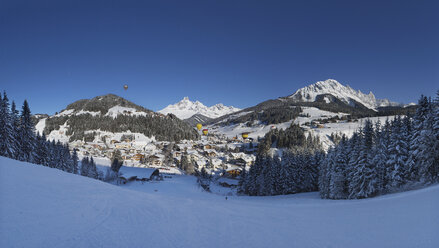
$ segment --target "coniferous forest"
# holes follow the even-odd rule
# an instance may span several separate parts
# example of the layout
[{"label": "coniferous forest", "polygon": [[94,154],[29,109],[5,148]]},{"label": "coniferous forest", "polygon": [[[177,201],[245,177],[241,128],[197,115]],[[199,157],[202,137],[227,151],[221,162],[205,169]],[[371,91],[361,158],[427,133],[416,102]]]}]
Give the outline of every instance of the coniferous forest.
[{"label": "coniferous forest", "polygon": [[250,195],[272,195],[287,194],[319,190],[321,197],[329,199],[360,199],[422,186],[439,182],[439,92],[435,101],[421,95],[416,112],[413,116],[397,116],[392,120],[388,120],[384,123],[378,122],[374,124],[368,119],[363,128],[355,132],[351,138],[342,137],[340,142],[325,154],[318,149],[301,149],[307,142],[303,142],[305,136],[295,127],[294,137],[303,141],[299,142],[288,142],[282,141],[288,130],[279,135],[280,132],[268,132],[259,149],[267,150],[274,145],[281,144],[289,149],[280,156],[270,156],[265,152],[260,151],[254,166],[246,173],[242,175],[239,186],[239,192]]}]

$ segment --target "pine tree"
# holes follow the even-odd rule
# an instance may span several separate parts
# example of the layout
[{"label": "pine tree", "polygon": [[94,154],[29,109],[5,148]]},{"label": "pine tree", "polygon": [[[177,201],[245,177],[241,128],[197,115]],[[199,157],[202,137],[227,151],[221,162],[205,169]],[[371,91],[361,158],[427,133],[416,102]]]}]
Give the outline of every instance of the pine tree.
[{"label": "pine tree", "polygon": [[432,170],[432,176],[435,177],[435,182],[439,182],[439,91],[438,89],[436,98],[433,105],[432,116],[432,137],[433,141],[432,150],[433,161]]},{"label": "pine tree", "polygon": [[423,157],[417,154],[422,150],[421,144],[426,142],[427,140],[421,141],[421,133],[425,128],[425,121],[428,117],[432,111],[431,108],[432,107],[431,103],[427,97],[422,95],[418,102],[418,107],[414,116],[413,117],[412,132],[410,141],[409,146],[409,155],[407,163],[407,169],[409,173],[410,180],[415,181],[419,181],[420,179],[419,169],[422,162],[423,161],[419,161],[420,157]]},{"label": "pine tree", "polygon": [[371,162],[372,160],[372,156],[371,151],[373,143],[373,129],[371,121],[367,120],[363,129],[362,132],[358,158],[356,165],[353,169],[350,180],[350,189],[351,191],[349,197],[352,198],[363,198],[370,197],[376,195],[378,190],[377,185],[377,175],[376,170]]},{"label": "pine tree", "polygon": [[389,169],[388,174],[390,178],[390,187],[394,189],[399,187],[406,183],[407,179],[405,176],[405,170],[408,166],[407,167],[408,157],[408,144],[405,143],[404,139],[401,138],[402,134],[402,123],[401,119],[398,115],[392,123],[392,129],[390,137],[390,141],[388,155],[388,160],[385,166]]},{"label": "pine tree", "polygon": [[361,141],[360,136],[358,132],[355,132],[350,140],[348,144],[350,153],[349,154],[349,158],[348,165],[346,169],[346,173],[348,182],[348,195],[354,194],[353,193],[353,188],[351,187],[351,183],[355,173],[356,172],[357,162],[359,158],[360,149],[360,145]]},{"label": "pine tree", "polygon": [[44,133],[43,136],[37,135],[36,138],[37,142],[36,143],[36,149],[34,162],[41,165],[48,166],[49,155],[49,151],[47,146],[47,142]]},{"label": "pine tree", "polygon": [[386,162],[388,159],[387,151],[388,141],[386,132],[384,130],[380,131],[378,127],[376,131],[376,136],[377,138],[376,143],[372,151],[373,156],[372,163],[375,166],[377,174],[377,191],[380,192],[384,192],[385,188],[387,184],[386,171]]},{"label": "pine tree", "polygon": [[5,91],[3,94],[3,98],[0,98],[0,151],[0,155],[11,158],[15,158],[15,149],[14,144],[16,144],[15,139],[12,116],[9,107],[9,100]]},{"label": "pine tree", "polygon": [[23,104],[22,111],[20,117],[20,122],[19,137],[18,144],[19,142],[18,156],[17,156],[19,160],[29,162],[34,162],[35,154],[36,140],[34,126],[31,119],[31,113],[26,99]]},{"label": "pine tree", "polygon": [[113,155],[112,157],[111,170],[116,173],[118,173],[123,164],[122,156],[120,150],[116,150]]},{"label": "pine tree", "polygon": [[414,154],[415,154],[415,160],[419,169],[420,181],[428,184],[435,183],[438,175],[437,164],[435,165],[435,148],[435,144],[437,141],[433,131],[434,121],[433,112],[431,111],[429,115],[425,119],[422,126],[422,129],[417,138],[417,149]]},{"label": "pine tree", "polygon": [[343,199],[347,198],[347,189],[346,170],[348,159],[346,152],[346,147],[347,147],[345,138],[342,138],[339,144],[335,150],[335,161],[334,161],[330,178],[329,189],[329,198],[334,199]]},{"label": "pine tree", "polygon": [[19,143],[20,123],[19,112],[16,108],[16,105],[14,101],[12,101],[11,108],[11,121],[13,128],[14,143],[13,148],[14,146],[14,153],[13,157],[14,159],[18,159],[18,149],[20,148]]},{"label": "pine tree", "polygon": [[84,157],[81,162],[81,166],[80,173],[81,176],[88,176],[89,174],[89,169],[90,165],[89,167],[90,162],[88,157]]},{"label": "pine tree", "polygon": [[95,178],[93,179],[98,179],[98,175],[99,175],[97,170],[96,165],[94,161],[93,157],[91,157],[89,163],[88,173],[88,177]]},{"label": "pine tree", "polygon": [[72,173],[77,174],[78,174],[79,167],[78,166],[78,161],[79,159],[77,153],[77,149],[75,149],[77,148],[73,149],[72,158],[71,156],[72,164]]}]

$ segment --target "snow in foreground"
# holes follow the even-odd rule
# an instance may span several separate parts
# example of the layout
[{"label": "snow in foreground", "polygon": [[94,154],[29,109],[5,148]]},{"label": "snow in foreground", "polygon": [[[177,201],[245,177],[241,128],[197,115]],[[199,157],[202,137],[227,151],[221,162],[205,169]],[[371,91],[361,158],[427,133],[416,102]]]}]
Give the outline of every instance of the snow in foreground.
[{"label": "snow in foreground", "polygon": [[286,196],[268,197],[227,197],[203,192],[196,186],[194,178],[189,176],[177,176],[158,183],[135,183],[121,187],[52,169],[16,161],[0,157],[0,247],[223,247],[439,247],[439,186],[433,186],[425,189],[363,200],[335,201],[318,199],[318,193],[309,193]]}]

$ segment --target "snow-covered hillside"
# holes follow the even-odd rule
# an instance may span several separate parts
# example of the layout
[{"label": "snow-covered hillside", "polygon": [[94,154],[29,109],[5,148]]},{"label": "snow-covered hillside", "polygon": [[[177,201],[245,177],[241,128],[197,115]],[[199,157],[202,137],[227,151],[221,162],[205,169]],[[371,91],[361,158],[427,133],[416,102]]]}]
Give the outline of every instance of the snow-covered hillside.
[{"label": "snow-covered hillside", "polygon": [[157,112],[164,114],[172,113],[181,119],[186,119],[196,114],[200,114],[210,118],[217,118],[224,115],[239,111],[241,109],[230,106],[225,106],[221,103],[214,105],[210,107],[205,106],[204,104],[198,101],[192,102],[188,97],[184,97],[181,101],[173,105],[169,105],[165,108]]},{"label": "snow-covered hillside", "polygon": [[[110,116],[114,118],[115,118],[119,115],[138,116],[145,116],[152,113],[148,113],[144,111],[140,111],[134,108],[130,107],[125,107],[118,105],[115,106],[110,108],[109,108],[104,116]],[[93,116],[100,116],[102,113],[99,111],[86,111],[82,109],[67,109],[53,116],[55,117],[76,115],[76,116],[80,115],[89,114]]]},{"label": "snow-covered hillside", "polygon": [[[337,81],[332,79],[329,79],[324,81],[320,81],[305,87],[298,90],[293,94],[287,97],[299,101],[307,102],[311,102],[315,101],[318,95],[330,94],[334,96],[340,100],[348,104],[352,104],[352,100],[356,101],[362,104],[368,108],[376,110],[377,107],[394,106],[398,106],[402,105],[391,101],[385,99],[376,99],[373,93],[365,94],[358,90],[357,91],[348,86],[343,85]],[[329,99],[323,99],[329,103]]]},{"label": "snow-covered hillside", "polygon": [[314,136],[319,138],[324,149],[327,150],[333,143],[329,138],[332,133],[337,134],[344,134],[348,137],[351,137],[353,133],[361,128],[364,124],[366,119],[370,119],[375,124],[378,120],[383,124],[387,119],[392,120],[395,116],[388,116],[365,118],[361,118],[354,122],[343,121],[335,123],[329,123],[319,126],[319,128],[303,125],[306,123],[320,119],[326,119],[337,116],[341,117],[348,114],[344,113],[335,113],[318,109],[314,107],[302,107],[303,110],[302,115],[293,120],[277,124],[267,125],[263,123],[256,124],[252,126],[248,126],[244,123],[241,123],[229,125],[221,125],[217,123],[207,127],[211,133],[219,134],[231,138],[236,136],[240,137],[242,133],[249,133],[249,137],[255,139],[262,137],[273,128],[281,129],[285,129],[289,127],[294,120],[294,124],[298,124],[305,129],[306,134],[310,133]]},{"label": "snow-covered hillside", "polygon": [[209,247],[412,247],[439,247],[439,211],[439,186],[433,186],[425,189],[362,200],[321,200],[317,193],[306,193],[286,196],[260,197],[229,196],[227,200],[221,195],[202,192],[196,185],[195,178],[190,176],[175,176],[156,183],[134,183],[123,186],[116,186],[88,178],[70,174],[57,170],[0,157],[0,247]]}]

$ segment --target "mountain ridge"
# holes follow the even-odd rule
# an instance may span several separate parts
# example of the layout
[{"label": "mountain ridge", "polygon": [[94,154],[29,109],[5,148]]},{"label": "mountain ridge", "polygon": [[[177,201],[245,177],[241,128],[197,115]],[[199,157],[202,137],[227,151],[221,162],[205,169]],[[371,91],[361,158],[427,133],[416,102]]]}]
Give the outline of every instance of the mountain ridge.
[{"label": "mountain ridge", "polygon": [[[369,94],[364,94],[359,90],[355,90],[348,85],[343,85],[336,80],[332,79],[328,79],[323,81],[319,81],[315,83],[299,89],[294,93],[284,98],[292,99],[299,102],[315,102],[317,97],[324,94],[330,94],[348,104],[352,105],[354,101],[360,103],[366,107],[373,110],[377,111],[377,108],[381,107],[398,106],[403,106],[403,104],[389,101],[388,99],[376,99],[374,94],[370,90]],[[330,103],[329,99],[327,103]]]},{"label": "mountain ridge", "polygon": [[171,113],[183,120],[188,119],[197,114],[213,119],[228,114],[242,110],[232,106],[225,106],[224,104],[220,103],[214,105],[209,107],[198,101],[191,101],[188,97],[184,97],[182,100],[174,104],[169,105],[163,109],[156,112],[158,112],[163,114],[167,114]]}]

